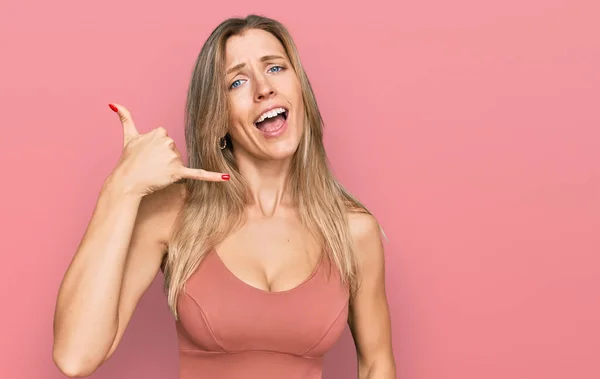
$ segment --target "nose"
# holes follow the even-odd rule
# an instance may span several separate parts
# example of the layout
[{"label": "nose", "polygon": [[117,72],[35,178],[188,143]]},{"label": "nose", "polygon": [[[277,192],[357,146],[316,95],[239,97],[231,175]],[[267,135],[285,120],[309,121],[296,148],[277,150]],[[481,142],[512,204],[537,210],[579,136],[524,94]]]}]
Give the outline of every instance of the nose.
[{"label": "nose", "polygon": [[257,76],[255,80],[256,85],[255,92],[255,101],[262,101],[269,98],[273,97],[276,93],[275,88],[267,77],[263,76]]}]

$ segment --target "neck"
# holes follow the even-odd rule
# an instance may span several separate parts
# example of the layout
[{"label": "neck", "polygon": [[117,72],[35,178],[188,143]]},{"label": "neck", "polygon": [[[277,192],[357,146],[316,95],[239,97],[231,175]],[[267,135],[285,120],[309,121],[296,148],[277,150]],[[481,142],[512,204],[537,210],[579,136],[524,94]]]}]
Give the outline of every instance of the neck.
[{"label": "neck", "polygon": [[259,160],[239,152],[236,156],[236,161],[241,174],[248,183],[251,191],[253,202],[253,206],[265,216],[272,216],[280,206],[285,206],[290,204],[289,192],[285,185],[291,163],[291,157],[279,160]]}]

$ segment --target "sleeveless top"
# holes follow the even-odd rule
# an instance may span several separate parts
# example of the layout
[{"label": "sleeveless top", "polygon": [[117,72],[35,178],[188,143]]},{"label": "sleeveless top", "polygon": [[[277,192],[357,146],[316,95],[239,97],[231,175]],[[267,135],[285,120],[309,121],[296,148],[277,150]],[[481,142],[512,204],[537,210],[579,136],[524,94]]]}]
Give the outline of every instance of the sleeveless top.
[{"label": "sleeveless top", "polygon": [[227,268],[214,249],[204,257],[197,269],[188,280],[178,300],[179,318],[176,323],[179,351],[179,379],[213,378],[218,379],[321,379],[324,354],[331,348],[341,335],[347,322],[349,293],[347,287],[341,282],[338,270],[326,257],[322,258],[309,278],[297,286],[287,291],[271,292],[256,288],[242,281]]}]

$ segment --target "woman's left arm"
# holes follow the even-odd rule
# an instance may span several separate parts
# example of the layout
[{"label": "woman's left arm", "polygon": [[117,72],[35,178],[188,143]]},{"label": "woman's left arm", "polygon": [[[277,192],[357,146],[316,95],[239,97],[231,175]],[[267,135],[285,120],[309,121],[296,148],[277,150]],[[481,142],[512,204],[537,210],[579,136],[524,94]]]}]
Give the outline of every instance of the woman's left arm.
[{"label": "woman's left arm", "polygon": [[391,323],[385,287],[384,253],[378,223],[373,216],[366,214],[351,214],[349,219],[351,232],[357,253],[359,268],[359,287],[351,303],[349,319],[349,325],[356,347],[358,363],[358,379],[396,379],[396,370],[392,347],[391,330]]}]

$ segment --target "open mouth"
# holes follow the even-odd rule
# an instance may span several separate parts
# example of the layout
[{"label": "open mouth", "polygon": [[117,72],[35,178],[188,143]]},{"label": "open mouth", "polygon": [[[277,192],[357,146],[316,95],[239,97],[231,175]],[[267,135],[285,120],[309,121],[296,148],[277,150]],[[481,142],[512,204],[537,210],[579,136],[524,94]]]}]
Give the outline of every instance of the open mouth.
[{"label": "open mouth", "polygon": [[281,107],[280,108],[276,108],[262,114],[254,123],[255,127],[262,131],[267,132],[271,132],[279,129],[284,123],[287,119],[289,111],[285,108]]}]

